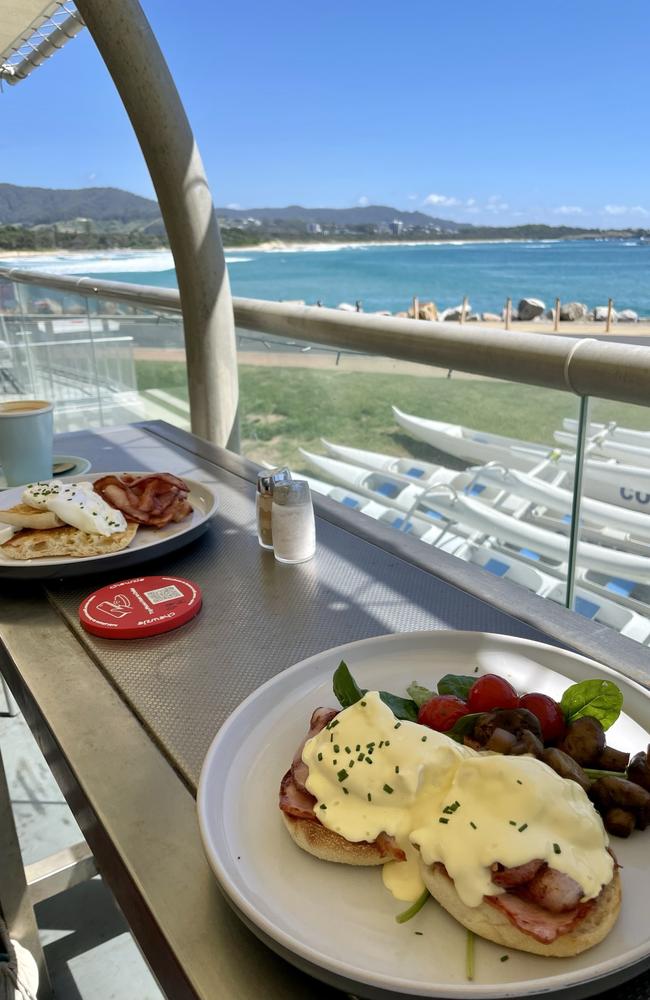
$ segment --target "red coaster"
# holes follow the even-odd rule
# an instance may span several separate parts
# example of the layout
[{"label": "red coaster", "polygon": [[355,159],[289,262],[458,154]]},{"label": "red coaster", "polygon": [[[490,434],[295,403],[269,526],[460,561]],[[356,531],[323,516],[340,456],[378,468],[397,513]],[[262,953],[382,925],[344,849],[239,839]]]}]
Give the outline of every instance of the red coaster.
[{"label": "red coaster", "polygon": [[80,622],[87,631],[102,638],[127,639],[147,637],[173,630],[186,623],[199,612],[202,602],[202,595],[198,586],[185,579],[168,576],[149,576],[135,578],[106,586],[96,591],[83,601],[79,609]]}]

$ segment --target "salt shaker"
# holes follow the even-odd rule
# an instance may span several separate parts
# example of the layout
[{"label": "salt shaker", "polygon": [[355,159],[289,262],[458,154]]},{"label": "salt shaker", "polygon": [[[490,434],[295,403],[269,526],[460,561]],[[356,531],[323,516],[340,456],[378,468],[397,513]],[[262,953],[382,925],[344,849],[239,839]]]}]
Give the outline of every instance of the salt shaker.
[{"label": "salt shaker", "polygon": [[272,504],[274,488],[277,483],[291,480],[291,473],[287,467],[278,468],[260,471],[257,476],[256,501],[256,518],[258,539],[260,546],[266,549],[273,549],[272,518]]},{"label": "salt shaker", "polygon": [[315,521],[309,486],[305,480],[293,480],[275,485],[273,496],[273,543],[276,560],[282,563],[299,563],[311,559],[315,552]]}]

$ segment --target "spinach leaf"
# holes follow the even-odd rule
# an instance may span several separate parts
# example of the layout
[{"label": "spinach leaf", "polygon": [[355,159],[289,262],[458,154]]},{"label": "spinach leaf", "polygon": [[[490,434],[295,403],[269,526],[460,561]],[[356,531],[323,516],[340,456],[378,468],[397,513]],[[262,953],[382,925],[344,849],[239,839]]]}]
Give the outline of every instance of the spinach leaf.
[{"label": "spinach leaf", "polygon": [[414,722],[417,722],[418,707],[414,700],[404,698],[381,690],[379,693],[381,699],[391,710],[397,719]]},{"label": "spinach leaf", "polygon": [[[349,707],[357,702],[367,693],[367,689],[359,688],[350,671],[345,661],[341,661],[333,676],[333,693],[343,708]],[[381,699],[391,710],[398,719],[416,722],[418,707],[414,701],[384,691],[379,692]]]},{"label": "spinach leaf", "polygon": [[407,691],[411,698],[419,708],[430,699],[435,696],[435,692],[421,685],[414,681],[407,687]]},{"label": "spinach leaf", "polygon": [[481,712],[477,713],[470,713],[458,719],[452,728],[443,734],[462,744],[466,735],[471,736],[477,721],[484,713]]},{"label": "spinach leaf", "polygon": [[343,708],[349,707],[361,699],[365,691],[359,688],[351,674],[346,663],[342,660],[339,665],[333,676],[333,693]]},{"label": "spinach leaf", "polygon": [[478,678],[471,676],[447,674],[439,681],[437,686],[438,694],[443,695],[454,695],[465,701],[468,699],[469,691]]},{"label": "spinach leaf", "polygon": [[607,680],[594,679],[580,682],[569,687],[563,694],[560,705],[568,724],[584,716],[590,716],[600,721],[604,729],[608,729],[618,718],[623,704],[623,694],[614,682]]}]

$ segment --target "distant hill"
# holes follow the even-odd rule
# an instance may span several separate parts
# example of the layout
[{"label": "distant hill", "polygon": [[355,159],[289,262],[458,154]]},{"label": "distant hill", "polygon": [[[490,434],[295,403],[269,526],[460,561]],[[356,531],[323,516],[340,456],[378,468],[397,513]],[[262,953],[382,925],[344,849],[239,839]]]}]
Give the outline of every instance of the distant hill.
[{"label": "distant hill", "polygon": [[440,219],[418,211],[401,211],[392,207],[379,205],[358,206],[350,208],[309,208],[297,205],[291,205],[286,207],[270,208],[216,208],[219,218],[228,219],[252,218],[265,222],[309,222],[325,225],[387,225],[396,220],[401,221],[405,226],[424,227],[437,227],[444,231],[458,231],[459,225],[449,220]]},{"label": "distant hill", "polygon": [[[84,188],[75,190],[28,187],[0,183],[0,225],[44,225],[84,218],[98,222],[114,221],[123,223],[150,222],[160,219],[160,212],[156,201],[112,187]],[[419,212],[404,212],[388,206],[373,205],[350,208],[308,208],[296,205],[286,207],[238,209],[219,207],[216,212],[221,219],[255,219],[261,222],[311,222],[327,225],[382,225],[399,219],[406,226],[436,226],[445,231],[458,229],[457,224]]]},{"label": "distant hill", "polygon": [[151,221],[160,218],[160,212],[156,201],[115,188],[107,187],[78,189],[74,190],[27,187],[0,183],[0,225],[23,225],[27,226],[50,224],[84,218],[99,222],[114,221],[123,223]]}]

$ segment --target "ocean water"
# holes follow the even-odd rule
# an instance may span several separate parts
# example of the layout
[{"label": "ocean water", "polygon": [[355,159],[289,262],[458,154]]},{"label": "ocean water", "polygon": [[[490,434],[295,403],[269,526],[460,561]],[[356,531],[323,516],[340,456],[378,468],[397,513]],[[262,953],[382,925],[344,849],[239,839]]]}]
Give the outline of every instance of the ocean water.
[{"label": "ocean water", "polygon": [[[274,300],[299,300],[331,306],[361,300],[365,311],[386,309],[392,312],[408,308],[414,294],[422,301],[432,300],[441,308],[458,305],[467,294],[472,310],[500,312],[508,295],[516,302],[525,295],[543,299],[549,308],[557,295],[564,301],[579,300],[590,306],[606,305],[608,296],[613,298],[617,309],[630,308],[650,318],[650,244],[634,240],[588,240],[351,247],[263,252],[236,250],[226,252],[233,295]],[[168,252],[116,251],[83,253],[73,259],[57,253],[5,261],[9,264],[57,273],[86,274],[112,280],[168,287],[177,285],[171,256]]]}]

